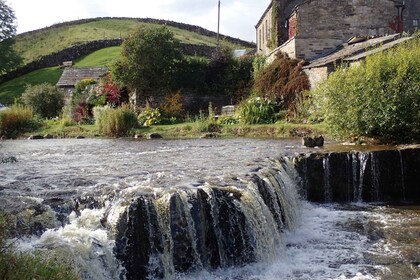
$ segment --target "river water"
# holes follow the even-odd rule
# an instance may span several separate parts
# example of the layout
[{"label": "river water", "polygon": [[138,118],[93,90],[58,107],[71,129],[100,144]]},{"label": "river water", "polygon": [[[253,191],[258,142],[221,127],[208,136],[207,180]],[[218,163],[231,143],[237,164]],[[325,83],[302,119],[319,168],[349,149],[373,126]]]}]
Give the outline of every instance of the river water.
[{"label": "river water", "polygon": [[[119,279],[124,276],[124,268],[115,256],[115,233],[113,229],[121,215],[136,196],[146,193],[158,196],[163,191],[211,186],[242,188],[252,176],[273,165],[273,161],[281,156],[313,151],[301,147],[298,140],[267,140],[245,139],[155,140],[151,141],[90,139],[34,140],[1,141],[0,157],[15,156],[18,163],[0,165],[0,209],[16,215],[18,221],[25,221],[24,225],[15,229],[17,238],[13,241],[20,250],[31,251],[39,250],[70,262],[78,272],[82,279]],[[420,207],[414,206],[396,207],[360,203],[340,205],[336,204],[313,204],[300,199],[293,209],[297,214],[292,226],[281,233],[281,242],[273,249],[276,253],[253,263],[228,268],[204,269],[186,273],[174,273],[166,277],[174,279],[236,279],[240,280],[301,279],[420,279]],[[73,209],[68,204],[81,202],[88,197],[96,197],[89,207]],[[336,150],[337,146],[327,146],[325,150]],[[107,215],[107,227],[103,221],[103,215]]]}]

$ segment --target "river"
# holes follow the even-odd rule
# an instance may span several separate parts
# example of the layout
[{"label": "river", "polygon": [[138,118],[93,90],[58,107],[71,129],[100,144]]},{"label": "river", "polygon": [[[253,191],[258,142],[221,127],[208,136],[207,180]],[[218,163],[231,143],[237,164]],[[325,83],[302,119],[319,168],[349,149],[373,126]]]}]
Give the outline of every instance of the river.
[{"label": "river", "polygon": [[[238,263],[221,253],[218,260],[205,262],[204,258],[199,256],[184,261],[193,263],[188,268],[167,256],[182,254],[175,242],[176,230],[160,231],[163,240],[167,239],[169,251],[162,250],[158,260],[149,257],[146,269],[160,272],[148,274],[150,278],[184,279],[228,279],[249,280],[292,279],[420,279],[420,206],[387,206],[380,203],[311,203],[298,196],[298,184],[293,183],[297,174],[283,175],[291,172],[288,167],[280,167],[277,159],[285,155],[291,156],[320,150],[302,148],[297,140],[218,139],[162,140],[58,139],[37,141],[19,140],[1,142],[0,157],[15,156],[17,163],[0,165],[0,209],[16,216],[15,243],[20,250],[31,251],[39,250],[70,262],[78,272],[82,279],[136,279],[125,265],[129,261],[124,256],[129,248],[121,249],[121,235],[121,222],[127,214],[127,224],[132,223],[128,217],[140,209],[139,196],[169,202],[177,194],[179,214],[194,210],[196,206],[190,199],[197,196],[196,190],[202,189],[205,194],[227,189],[241,215],[245,216],[244,228],[240,232],[249,231],[253,223],[261,229],[252,229],[250,245],[256,250],[249,251],[252,257],[243,258],[248,252],[245,248]],[[271,226],[261,199],[251,201],[252,207],[245,208],[246,190],[253,194],[249,183],[269,170],[273,165],[281,171],[285,199],[281,226]],[[155,210],[160,225],[172,226],[171,222],[165,222],[160,211],[174,212],[172,206],[158,207],[156,201]],[[212,207],[221,209],[226,201],[212,199]],[[193,224],[197,222],[192,214],[181,221]],[[338,145],[327,145],[323,151],[336,150]],[[235,203],[236,192],[240,192],[241,204]],[[265,215],[254,214],[255,208],[263,211]],[[200,241],[191,241],[193,246],[199,246]],[[197,232],[189,232],[188,236],[198,236]],[[217,251],[222,252],[222,242]],[[152,229],[152,221],[147,228]],[[223,237],[215,237],[218,242]],[[354,147],[341,148],[350,150]]]}]

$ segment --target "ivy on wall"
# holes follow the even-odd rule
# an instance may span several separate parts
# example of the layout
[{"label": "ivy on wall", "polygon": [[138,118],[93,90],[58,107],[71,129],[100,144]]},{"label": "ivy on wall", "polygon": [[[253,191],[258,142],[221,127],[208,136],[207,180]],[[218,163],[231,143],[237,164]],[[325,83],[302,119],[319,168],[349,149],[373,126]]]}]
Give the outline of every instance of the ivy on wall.
[{"label": "ivy on wall", "polygon": [[278,26],[279,22],[279,5],[277,0],[272,0],[272,15],[271,13],[272,18],[272,22],[270,44],[269,48],[273,49],[279,46]]}]

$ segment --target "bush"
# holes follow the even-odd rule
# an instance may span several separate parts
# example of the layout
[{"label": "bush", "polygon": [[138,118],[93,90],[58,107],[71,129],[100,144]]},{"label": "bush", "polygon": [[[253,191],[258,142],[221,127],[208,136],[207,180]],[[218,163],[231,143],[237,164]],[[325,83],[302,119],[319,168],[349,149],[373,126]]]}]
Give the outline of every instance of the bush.
[{"label": "bush", "polygon": [[34,113],[44,118],[52,118],[60,115],[65,102],[64,99],[64,93],[56,87],[47,83],[42,84],[33,86],[31,85],[27,86],[25,91],[22,96],[24,104],[32,108]]},{"label": "bush", "polygon": [[291,59],[285,54],[279,52],[273,62],[266,67],[257,71],[254,84],[254,89],[258,94],[260,96],[280,103],[284,109],[288,110],[290,114],[295,114],[296,108],[296,102],[303,96],[302,93],[306,90],[310,90],[310,84],[307,76],[302,70],[302,64],[299,60]]},{"label": "bush", "polygon": [[183,116],[184,110],[182,100],[183,102],[183,100],[180,89],[176,93],[172,93],[168,94],[160,105],[159,107],[161,112],[164,117],[169,118],[173,117],[177,118],[181,118]]},{"label": "bush", "polygon": [[36,129],[41,125],[40,121],[35,118],[34,117],[32,109],[21,105],[13,105],[12,107],[6,110],[0,112],[0,136],[3,136],[7,138],[15,138],[25,132],[32,131]]},{"label": "bush", "polygon": [[252,96],[245,100],[241,103],[239,107],[239,115],[242,122],[246,124],[269,124],[274,123],[277,119],[278,105],[274,102],[269,100],[269,99],[256,96]]},{"label": "bush", "polygon": [[314,104],[314,111],[321,111],[332,133],[345,138],[351,138],[364,136],[390,141],[407,142],[420,140],[420,39],[414,39],[409,42],[402,44],[398,47],[369,57],[361,65],[344,68],[340,68],[335,72],[313,92]]},{"label": "bush", "polygon": [[158,108],[152,108],[148,103],[145,108],[141,109],[141,111],[138,117],[138,121],[140,125],[147,127],[161,123],[161,114]]},{"label": "bush", "polygon": [[100,132],[107,136],[118,137],[129,136],[130,132],[134,129],[138,127],[138,123],[136,114],[130,107],[126,106],[116,108],[104,107],[94,107],[94,114],[95,120]]}]

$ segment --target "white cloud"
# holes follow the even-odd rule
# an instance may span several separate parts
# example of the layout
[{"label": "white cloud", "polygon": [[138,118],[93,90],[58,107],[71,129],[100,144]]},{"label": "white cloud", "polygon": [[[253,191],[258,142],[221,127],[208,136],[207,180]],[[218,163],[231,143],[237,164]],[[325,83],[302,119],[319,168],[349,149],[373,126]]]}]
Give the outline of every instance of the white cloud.
[{"label": "white cloud", "polygon": [[[213,31],[217,31],[217,6],[218,0],[154,0],[150,1],[142,0],[135,1],[131,0],[41,0],[9,0],[8,3],[16,13],[18,28],[18,33],[20,33],[45,27],[56,23],[84,18],[103,17],[137,17],[142,18],[146,17],[159,19],[170,20],[196,25]],[[255,30],[254,26],[264,11],[270,0],[221,0],[221,23],[220,30],[222,34],[228,35],[250,41],[255,41]]]}]

